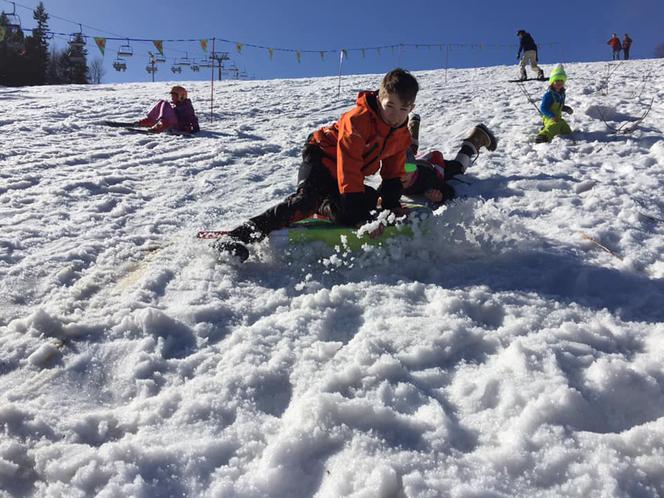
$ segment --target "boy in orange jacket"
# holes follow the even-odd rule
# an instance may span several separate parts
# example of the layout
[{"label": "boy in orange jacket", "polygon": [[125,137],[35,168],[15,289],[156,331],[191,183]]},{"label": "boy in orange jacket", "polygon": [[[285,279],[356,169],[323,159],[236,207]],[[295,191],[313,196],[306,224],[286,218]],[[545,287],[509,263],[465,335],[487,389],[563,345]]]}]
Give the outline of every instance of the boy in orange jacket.
[{"label": "boy in orange jacket", "polygon": [[[358,226],[369,220],[373,211],[383,209],[401,212],[400,198],[402,191],[401,177],[405,171],[406,150],[410,147],[411,139],[407,125],[409,113],[413,110],[419,86],[415,78],[408,71],[398,68],[386,74],[378,91],[364,91],[359,93],[356,107],[342,115],[338,121],[311,134],[302,152],[303,161],[299,169],[297,191],[283,201],[232,230],[213,245],[218,251],[233,254],[243,261],[250,255],[245,245],[264,239],[270,232],[316,214],[324,215],[336,223],[347,226]],[[378,172],[382,181],[377,191],[364,183],[365,178]]]}]

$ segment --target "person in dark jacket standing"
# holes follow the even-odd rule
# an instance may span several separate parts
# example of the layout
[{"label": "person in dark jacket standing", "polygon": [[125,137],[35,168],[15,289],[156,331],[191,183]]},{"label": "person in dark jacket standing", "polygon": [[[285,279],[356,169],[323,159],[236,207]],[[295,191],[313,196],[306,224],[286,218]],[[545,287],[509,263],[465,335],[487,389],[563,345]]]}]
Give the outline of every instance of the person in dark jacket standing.
[{"label": "person in dark jacket standing", "polygon": [[612,36],[607,43],[611,46],[612,50],[612,60],[620,60],[620,52],[622,48],[620,40],[614,32]]},{"label": "person in dark jacket standing", "polygon": [[626,32],[625,34],[622,43],[623,52],[624,56],[624,60],[629,60],[630,55],[630,49],[632,42],[632,40]]},{"label": "person in dark jacket standing", "polygon": [[[543,70],[537,65],[538,61],[537,46],[532,37],[529,33],[523,30],[518,30],[517,35],[520,39],[520,44],[517,56],[517,59],[520,59],[520,80],[526,80],[527,78],[526,69],[525,68],[526,64],[530,63],[531,67],[536,72],[538,80],[545,80]],[[523,51],[523,57],[520,56]]]}]

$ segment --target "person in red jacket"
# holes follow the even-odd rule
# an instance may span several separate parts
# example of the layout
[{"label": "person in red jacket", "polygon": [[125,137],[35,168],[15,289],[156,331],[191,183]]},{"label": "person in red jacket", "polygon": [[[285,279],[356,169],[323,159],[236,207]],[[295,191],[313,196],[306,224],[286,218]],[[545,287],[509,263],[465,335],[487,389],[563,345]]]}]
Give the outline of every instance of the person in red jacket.
[{"label": "person in red jacket", "polygon": [[624,60],[629,60],[630,56],[630,50],[632,42],[632,40],[627,33],[625,33],[622,44],[623,52],[624,56]]},{"label": "person in red jacket", "polygon": [[617,37],[616,33],[613,33],[612,36],[607,43],[611,46],[612,50],[612,56],[613,60],[619,60],[620,58],[620,52],[622,49],[621,43],[619,38]]},{"label": "person in red jacket", "polygon": [[[230,253],[245,261],[249,254],[245,245],[262,240],[272,231],[284,227],[315,214],[320,214],[341,225],[358,226],[368,221],[377,209],[388,210],[401,214],[400,198],[402,191],[401,176],[405,173],[406,151],[412,142],[407,125],[409,113],[413,110],[419,86],[416,79],[408,71],[398,68],[386,73],[378,91],[363,91],[358,94],[355,108],[343,114],[337,122],[313,132],[309,137],[303,151],[296,192],[283,201],[230,231],[227,236],[214,243],[214,247],[221,252]],[[365,178],[380,172],[382,182],[377,190],[365,184]]]}]

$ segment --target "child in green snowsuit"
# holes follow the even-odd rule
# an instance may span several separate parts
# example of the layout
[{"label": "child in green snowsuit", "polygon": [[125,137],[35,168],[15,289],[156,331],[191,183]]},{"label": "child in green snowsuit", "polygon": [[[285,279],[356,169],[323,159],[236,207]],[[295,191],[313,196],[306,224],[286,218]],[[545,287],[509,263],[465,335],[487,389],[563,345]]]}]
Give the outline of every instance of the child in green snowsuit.
[{"label": "child in green snowsuit", "polygon": [[572,133],[568,123],[561,117],[562,111],[572,115],[573,111],[569,106],[565,106],[565,84],[567,76],[562,65],[558,65],[551,74],[549,80],[550,85],[549,89],[543,97],[540,108],[543,121],[543,127],[536,139],[536,143],[547,142],[553,139],[556,135],[567,135]]}]

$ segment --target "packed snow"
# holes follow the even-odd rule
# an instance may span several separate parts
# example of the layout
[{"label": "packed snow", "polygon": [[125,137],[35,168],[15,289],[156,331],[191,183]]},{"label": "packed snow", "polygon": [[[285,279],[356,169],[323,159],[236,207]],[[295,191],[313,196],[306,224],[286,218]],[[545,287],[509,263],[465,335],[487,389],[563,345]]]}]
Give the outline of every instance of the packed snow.
[{"label": "packed snow", "polygon": [[303,144],[310,132],[335,120],[354,105],[357,90],[377,88],[382,75],[344,76],[339,97],[336,78],[225,82],[215,85],[212,121],[209,82],[185,83],[204,128],[197,138],[136,134],[97,125],[100,120],[136,120],[168,93],[170,83],[0,88],[0,437],[0,496],[99,497],[499,497],[516,496],[651,497],[664,495],[664,66],[663,60],[566,65],[573,136],[535,145],[540,122],[536,107],[547,85],[541,82],[511,83],[516,66],[420,72],[421,151],[437,148],[452,159],[469,127],[483,121],[500,139],[497,152],[484,152],[455,186],[460,199],[439,209],[413,234],[354,252],[315,245],[283,249],[268,241],[257,245],[244,265],[194,238],[198,229],[228,229],[293,193]]}]

